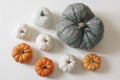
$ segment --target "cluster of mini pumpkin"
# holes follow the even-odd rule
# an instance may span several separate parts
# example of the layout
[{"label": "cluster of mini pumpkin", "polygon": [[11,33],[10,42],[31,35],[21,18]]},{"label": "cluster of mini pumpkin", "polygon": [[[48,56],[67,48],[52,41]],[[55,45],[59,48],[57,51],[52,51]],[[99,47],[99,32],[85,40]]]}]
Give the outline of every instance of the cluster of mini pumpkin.
[{"label": "cluster of mini pumpkin", "polygon": [[[37,11],[34,17],[34,20],[33,21],[36,26],[45,27],[47,28],[48,27],[52,24],[52,15],[50,11],[46,8],[42,8],[38,11]],[[52,48],[54,44],[54,39],[50,34],[46,33],[42,33],[38,35],[36,39],[36,43],[40,49],[40,50],[45,51],[49,51],[51,48],[52,50]],[[18,38],[24,40],[29,40],[32,35],[34,35],[31,30],[30,26],[24,23],[25,24],[22,24],[15,29],[15,34],[16,38]]]},{"label": "cluster of mini pumpkin", "polygon": [[[30,47],[31,46],[25,43],[19,43],[21,44],[17,44],[13,49],[12,52],[12,56],[16,62],[22,63],[26,63],[30,61],[32,59],[33,53],[32,48]],[[43,58],[38,59],[35,64],[35,70],[37,74],[43,77],[50,75],[53,71],[54,67],[54,65],[52,61],[51,59],[50,61],[50,59],[46,57],[41,57]],[[36,14],[34,17],[34,21],[35,25],[42,27],[49,27],[51,25],[52,21],[52,17],[51,17],[52,15],[50,11],[46,8],[41,8]],[[43,34],[39,34],[36,39],[36,44],[37,44],[39,49],[43,51],[49,51],[54,45],[54,39],[50,34],[46,33],[41,33]],[[23,40],[29,40],[32,35],[30,34],[34,34],[31,31],[31,29],[29,25],[25,24],[21,24],[20,26],[15,29],[15,34],[16,38]]]},{"label": "cluster of mini pumpkin", "polygon": [[[32,48],[30,47],[31,46],[25,43],[19,43],[21,44],[17,44],[13,49],[12,52],[12,56],[16,62],[23,63],[25,63],[31,60],[32,58],[32,53],[33,55]],[[38,59],[35,64],[35,69],[38,75],[43,76],[43,77],[47,76],[52,73],[53,69],[54,69],[54,65],[52,61],[48,58],[47,57],[43,57],[39,59]]]},{"label": "cluster of mini pumpkin", "polygon": [[[32,58],[32,53],[33,55],[32,50],[32,48],[30,47],[31,46],[25,43],[19,43],[21,44],[17,44],[13,49],[12,52],[12,56],[16,62],[23,63],[25,63],[31,60]],[[37,73],[39,75],[43,77],[49,76],[53,71],[54,69],[54,64],[52,60],[46,57],[41,57],[43,58],[38,59],[35,64],[35,70]],[[78,63],[76,57],[70,54],[67,54],[60,58],[59,62],[59,66],[58,64],[60,70],[62,70],[64,72],[73,72],[75,69]],[[84,58],[82,61],[82,63],[83,67],[87,70],[93,71],[99,68],[100,66],[101,61],[100,57],[95,54],[89,53],[91,54],[89,54],[85,57]]]},{"label": "cluster of mini pumpkin", "polygon": [[[57,35],[60,40],[66,44],[71,47],[85,49],[91,49],[93,48],[100,42],[103,37],[104,27],[103,22],[97,17],[94,14],[89,7],[81,3],[76,3],[69,5],[65,10],[61,18],[57,24]],[[25,63],[31,60],[32,58],[32,53],[33,55],[32,49],[29,44],[24,43],[20,43],[22,44],[18,44],[13,48],[12,53],[12,55],[15,61],[21,63]],[[50,75],[53,72],[54,68],[54,64],[52,60],[46,57],[41,57],[43,58],[38,59],[35,64],[35,70],[37,74],[43,77]],[[37,11],[34,17],[34,24],[38,26],[47,28],[48,27],[52,25],[53,20],[51,11],[46,8],[41,8],[41,9]],[[77,64],[79,64],[75,56],[71,55],[72,54],[67,54],[60,58],[58,68],[64,72],[72,72],[74,71]],[[95,54],[91,53],[89,54],[83,58],[82,63],[83,67],[87,70],[93,71],[99,68],[101,63],[101,61],[100,57]],[[51,35],[46,33],[47,34],[39,34],[36,39],[36,43],[40,49],[40,50],[45,51],[49,51],[54,45],[54,39]],[[26,24],[21,24],[15,31],[16,37],[23,40],[28,40],[30,37],[32,33],[30,30],[30,27]]]}]

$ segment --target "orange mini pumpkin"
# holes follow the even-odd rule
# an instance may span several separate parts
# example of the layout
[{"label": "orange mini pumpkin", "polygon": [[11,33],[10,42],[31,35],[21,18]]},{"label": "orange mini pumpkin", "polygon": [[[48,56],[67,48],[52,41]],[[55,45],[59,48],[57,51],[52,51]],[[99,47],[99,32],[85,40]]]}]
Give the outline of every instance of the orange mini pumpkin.
[{"label": "orange mini pumpkin", "polygon": [[82,61],[83,67],[86,69],[90,71],[93,71],[99,68],[100,66],[101,61],[100,57],[95,54],[88,54]]},{"label": "orange mini pumpkin", "polygon": [[30,60],[31,60],[32,56],[32,49],[29,45],[25,43],[20,43],[22,44],[18,44],[13,48],[12,53],[12,55],[15,61],[20,63],[24,63]]},{"label": "orange mini pumpkin", "polygon": [[49,59],[45,57],[43,57],[39,59],[38,60],[35,64],[35,70],[39,76],[45,77],[50,75],[53,71],[54,67],[53,62]]}]

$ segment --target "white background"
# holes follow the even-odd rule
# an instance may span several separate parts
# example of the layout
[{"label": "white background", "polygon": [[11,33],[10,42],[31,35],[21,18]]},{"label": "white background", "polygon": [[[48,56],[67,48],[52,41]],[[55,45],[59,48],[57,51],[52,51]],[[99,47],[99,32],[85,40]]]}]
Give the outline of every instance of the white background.
[{"label": "white background", "polygon": [[[120,0],[0,0],[0,51],[0,80],[89,80],[119,80],[120,78],[120,9],[119,11],[120,5]],[[89,6],[96,15],[102,19],[105,25],[105,31],[103,40],[93,49],[88,51],[85,51],[78,49],[71,48],[63,44],[57,39],[56,40],[56,44],[53,49],[49,52],[47,53],[40,51],[35,43],[35,39],[38,34],[41,33],[46,32],[50,34],[55,38],[57,38],[56,35],[55,28],[55,24],[61,15],[66,6],[72,3],[76,3],[77,2],[81,2]],[[13,47],[17,44],[22,42],[25,42],[29,44],[33,49],[33,54],[34,56],[31,62],[27,64],[20,64],[14,61],[11,55],[11,51]],[[45,7],[49,8],[52,12],[54,16],[54,24],[48,29],[42,29],[38,27],[35,26],[32,22],[32,15],[36,9],[40,8],[41,7]],[[34,66],[34,64],[38,58],[43,57],[41,56],[46,56],[53,60],[55,65],[55,69],[53,73],[48,77],[47,78],[43,78],[39,76],[35,73]],[[60,57],[65,54],[72,54],[77,57],[79,61],[79,65],[75,72],[73,73],[64,73],[59,70],[57,66],[58,61]],[[83,69],[80,63],[83,57],[89,53],[89,52],[93,52],[101,56],[102,61],[101,68],[97,70],[94,72],[90,72]],[[30,37],[32,37],[30,41],[23,41],[15,38],[14,33],[14,28],[20,24],[22,23],[26,23],[30,25],[33,29],[32,33],[34,34]]]}]

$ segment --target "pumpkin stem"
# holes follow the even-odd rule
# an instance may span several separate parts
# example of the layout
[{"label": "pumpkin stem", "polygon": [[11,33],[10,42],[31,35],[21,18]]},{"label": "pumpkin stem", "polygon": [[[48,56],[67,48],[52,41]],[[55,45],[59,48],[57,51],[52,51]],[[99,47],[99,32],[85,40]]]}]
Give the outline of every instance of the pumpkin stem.
[{"label": "pumpkin stem", "polygon": [[93,60],[92,58],[91,63],[93,63],[94,65],[95,62],[94,58]]},{"label": "pumpkin stem", "polygon": [[40,16],[44,16],[44,12],[42,11],[41,10]]},{"label": "pumpkin stem", "polygon": [[24,33],[23,29],[22,31],[21,29],[21,33]]},{"label": "pumpkin stem", "polygon": [[44,65],[43,64],[42,69],[45,69],[48,68]]},{"label": "pumpkin stem", "polygon": [[68,64],[72,63],[70,62],[72,61],[67,61]]},{"label": "pumpkin stem", "polygon": [[77,28],[79,29],[85,26],[85,23],[81,22],[79,24],[78,22]]},{"label": "pumpkin stem", "polygon": [[20,54],[23,54],[24,52],[24,50],[22,50],[21,49]]},{"label": "pumpkin stem", "polygon": [[45,42],[48,42],[46,41],[48,40],[44,39]]}]

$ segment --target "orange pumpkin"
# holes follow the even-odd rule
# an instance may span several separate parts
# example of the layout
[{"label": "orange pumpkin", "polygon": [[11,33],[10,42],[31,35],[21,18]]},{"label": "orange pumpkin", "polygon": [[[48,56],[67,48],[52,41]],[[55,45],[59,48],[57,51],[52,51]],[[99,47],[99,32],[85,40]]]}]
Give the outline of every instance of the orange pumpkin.
[{"label": "orange pumpkin", "polygon": [[82,64],[84,68],[90,71],[93,71],[99,68],[100,66],[101,61],[100,57],[95,54],[89,54],[82,60]]},{"label": "orange pumpkin", "polygon": [[16,62],[23,63],[27,62],[32,59],[32,49],[29,45],[25,43],[20,43],[22,44],[18,44],[13,48],[12,52],[12,56]]},{"label": "orange pumpkin", "polygon": [[35,64],[35,70],[38,75],[44,77],[49,76],[53,71],[54,67],[53,62],[49,59],[45,57],[43,57],[39,59],[38,60]]}]

